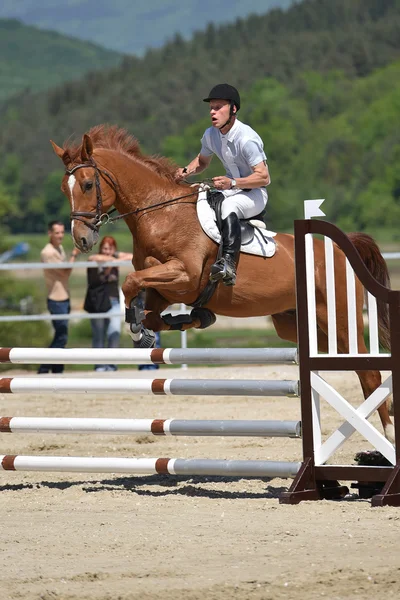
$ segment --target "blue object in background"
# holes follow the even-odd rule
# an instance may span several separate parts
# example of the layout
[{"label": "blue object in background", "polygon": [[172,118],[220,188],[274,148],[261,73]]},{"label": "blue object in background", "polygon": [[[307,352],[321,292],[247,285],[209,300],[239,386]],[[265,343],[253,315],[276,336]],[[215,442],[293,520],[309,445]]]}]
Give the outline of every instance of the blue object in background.
[{"label": "blue object in background", "polygon": [[30,247],[28,243],[20,242],[11,249],[7,251],[0,255],[0,263],[4,263],[11,259],[25,255],[29,251]]}]

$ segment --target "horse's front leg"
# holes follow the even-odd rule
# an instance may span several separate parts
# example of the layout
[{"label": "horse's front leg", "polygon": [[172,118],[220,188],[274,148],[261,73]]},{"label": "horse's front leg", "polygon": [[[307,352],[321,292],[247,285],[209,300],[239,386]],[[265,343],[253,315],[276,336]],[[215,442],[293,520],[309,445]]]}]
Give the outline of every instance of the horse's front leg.
[{"label": "horse's front leg", "polygon": [[[145,262],[145,269],[129,274],[122,287],[125,296],[126,312],[126,321],[129,325],[129,332],[136,346],[143,347],[151,347],[154,343],[154,335],[149,331],[178,330],[182,331],[192,328],[206,328],[215,322],[215,315],[207,309],[201,308],[193,309],[189,315],[185,314],[175,316],[169,315],[162,317],[160,313],[170,304],[161,294],[161,290],[174,291],[180,293],[191,293],[198,290],[199,286],[200,273],[189,275],[181,261],[174,259],[164,264],[152,257],[148,257]],[[140,289],[147,289],[145,307],[139,297]]]}]

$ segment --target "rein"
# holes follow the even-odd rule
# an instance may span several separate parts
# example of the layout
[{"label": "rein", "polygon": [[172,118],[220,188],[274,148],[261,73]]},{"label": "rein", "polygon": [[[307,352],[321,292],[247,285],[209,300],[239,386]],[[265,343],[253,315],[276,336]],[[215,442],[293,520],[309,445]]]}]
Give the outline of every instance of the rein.
[{"label": "rein", "polygon": [[[112,176],[106,171],[99,168],[93,158],[91,157],[89,161],[85,163],[79,164],[70,169],[66,169],[65,174],[72,175],[76,171],[82,168],[86,168],[90,167],[94,169],[95,173],[96,203],[96,212],[72,211],[70,214],[70,220],[78,220],[82,222],[88,227],[94,231],[98,231],[102,225],[115,222],[129,215],[134,215],[147,210],[164,206],[181,199],[193,196],[198,194],[198,190],[192,192],[187,194],[141,208],[137,208],[133,210],[118,216],[109,218],[111,214],[116,211],[116,207],[106,213],[102,213],[103,201],[100,183],[100,174],[108,180],[118,198],[120,191],[118,184]],[[87,220],[94,219],[94,222]]]}]

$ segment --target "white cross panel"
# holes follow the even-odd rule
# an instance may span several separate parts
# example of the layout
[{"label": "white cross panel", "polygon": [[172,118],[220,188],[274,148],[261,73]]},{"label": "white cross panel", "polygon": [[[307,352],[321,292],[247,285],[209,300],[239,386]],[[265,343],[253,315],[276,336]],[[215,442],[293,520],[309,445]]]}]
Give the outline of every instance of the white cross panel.
[{"label": "white cross panel", "polygon": [[378,388],[356,409],[349,404],[338,392],[319,375],[315,372],[311,372],[311,383],[312,389],[323,397],[341,416],[345,418],[345,422],[319,447],[315,447],[315,464],[318,465],[324,464],[327,460],[352,434],[356,430],[377,450],[389,460],[395,466],[396,460],[395,450],[392,444],[372,425],[366,419],[383,403],[392,392],[392,376],[388,377],[384,383]]}]

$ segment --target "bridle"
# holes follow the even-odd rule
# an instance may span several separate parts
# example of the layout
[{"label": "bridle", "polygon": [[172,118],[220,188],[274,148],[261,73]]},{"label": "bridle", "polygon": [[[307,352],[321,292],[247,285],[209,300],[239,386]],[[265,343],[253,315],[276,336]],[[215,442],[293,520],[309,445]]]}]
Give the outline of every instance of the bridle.
[{"label": "bridle", "polygon": [[[167,205],[181,199],[197,195],[199,190],[161,202],[133,210],[118,216],[110,218],[110,215],[117,210],[114,208],[106,213],[102,212],[103,206],[103,201],[100,183],[100,175],[107,179],[111,186],[117,197],[121,195],[121,191],[115,179],[106,171],[98,167],[92,156],[86,163],[82,163],[75,166],[70,169],[66,169],[65,173],[68,175],[74,174],[78,169],[90,167],[94,169],[95,173],[96,203],[96,212],[74,211],[70,212],[70,219],[83,222],[86,226],[94,231],[98,231],[101,226],[108,223],[112,223],[127,216],[137,214],[146,210],[153,209]],[[94,221],[88,221],[88,219],[94,219]]]},{"label": "bridle", "polygon": [[[96,205],[96,212],[72,211],[70,215],[71,220],[77,220],[83,222],[86,226],[94,231],[98,230],[100,226],[109,221],[109,213],[102,213],[103,201],[100,183],[100,174],[108,180],[116,195],[118,196],[118,184],[108,172],[98,167],[93,158],[90,158],[88,162],[79,164],[70,169],[66,169],[66,175],[73,175],[78,169],[90,167],[94,169],[95,173]],[[90,221],[87,219],[94,219],[94,221]]]}]

